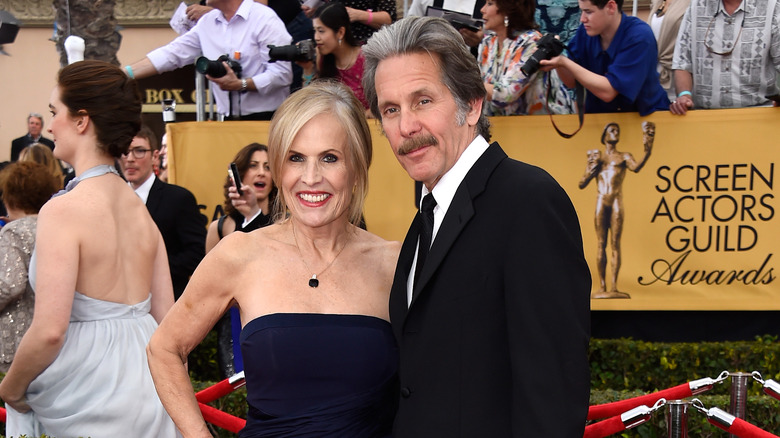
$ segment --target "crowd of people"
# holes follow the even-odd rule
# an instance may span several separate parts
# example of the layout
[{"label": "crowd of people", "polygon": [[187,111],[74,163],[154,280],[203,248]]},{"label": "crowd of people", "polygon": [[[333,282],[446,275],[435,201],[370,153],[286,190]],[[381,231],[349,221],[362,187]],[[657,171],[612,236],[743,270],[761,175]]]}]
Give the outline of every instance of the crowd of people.
[{"label": "crowd of people", "polygon": [[[42,136],[43,116],[30,113],[27,134],[13,142],[11,164],[0,172],[0,188],[8,222],[0,232],[0,254],[5,265],[0,281],[0,373],[0,396],[8,410],[6,435],[210,437],[186,371],[188,355],[216,324],[220,332],[220,364],[224,377],[243,369],[247,383],[247,423],[240,437],[297,436],[414,437],[445,436],[582,436],[588,408],[589,368],[587,360],[591,275],[583,254],[580,225],[568,195],[545,170],[509,158],[497,142],[490,143],[490,116],[576,112],[573,89],[581,85],[587,92],[585,112],[651,112],[769,105],[778,93],[777,73],[780,68],[780,6],[766,0],[655,0],[648,23],[623,13],[623,0],[579,0],[579,27],[571,30],[571,3],[497,0],[414,1],[410,16],[397,20],[395,2],[386,0],[330,1],[293,10],[282,1],[220,0],[188,8],[194,28],[125,68],[87,59],[61,69],[49,102],[52,141]],[[223,216],[208,225],[190,191],[164,181],[165,163],[155,133],[141,123],[141,102],[136,80],[194,62],[200,54],[224,68],[209,72],[219,112],[229,120],[271,120],[267,144],[249,143],[233,157],[240,177],[225,178]],[[418,211],[403,242],[389,242],[365,230],[362,216],[373,152],[367,117],[377,118],[399,164],[419,186]],[[307,22],[316,47],[316,58],[299,62],[302,89],[292,86],[294,62],[270,61],[267,45],[289,45]],[[563,53],[542,59],[539,70],[526,74],[525,66],[544,37],[538,17],[568,25]],[[476,32],[423,14],[430,5],[479,15],[485,25]],[[558,379],[531,379],[541,369]]]}]

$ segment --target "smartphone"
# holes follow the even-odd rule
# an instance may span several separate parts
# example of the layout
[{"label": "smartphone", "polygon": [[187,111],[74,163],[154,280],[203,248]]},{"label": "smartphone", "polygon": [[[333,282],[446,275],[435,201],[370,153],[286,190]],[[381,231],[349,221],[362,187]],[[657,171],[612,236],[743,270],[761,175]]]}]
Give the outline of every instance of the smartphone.
[{"label": "smartphone", "polygon": [[236,189],[239,196],[243,195],[241,188],[241,181],[238,169],[236,163],[230,163],[229,174],[232,179],[234,186]]}]

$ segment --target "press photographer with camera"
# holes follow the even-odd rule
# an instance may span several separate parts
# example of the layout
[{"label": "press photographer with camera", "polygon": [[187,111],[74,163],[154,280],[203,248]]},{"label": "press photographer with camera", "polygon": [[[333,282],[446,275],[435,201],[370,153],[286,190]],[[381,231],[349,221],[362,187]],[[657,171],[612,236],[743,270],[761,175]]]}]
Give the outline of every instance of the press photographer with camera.
[{"label": "press photographer with camera", "polygon": [[587,92],[585,103],[585,113],[622,112],[637,112],[642,116],[661,110],[669,110],[669,99],[661,86],[657,69],[657,44],[650,26],[639,18],[625,15],[622,11],[623,0],[579,0],[581,24],[568,46],[569,57],[562,55],[539,61],[544,71],[556,70],[567,87],[574,88],[578,82]]},{"label": "press photographer with camera", "polygon": [[216,8],[201,17],[194,27],[168,44],[152,51],[143,59],[125,67],[126,74],[132,78],[139,79],[185,66],[194,62],[202,56],[197,66],[208,75],[218,112],[228,120],[270,120],[275,110],[289,96],[292,73],[290,63],[270,63],[268,45],[286,45],[291,43],[292,39],[281,20],[271,8],[251,0],[209,0],[207,5]]},{"label": "press photographer with camera", "polygon": [[[516,1],[512,0],[487,0],[481,10],[486,35],[479,47],[479,56],[480,70],[487,92],[487,97],[483,110],[486,116],[541,114],[571,114],[574,110],[574,102],[556,72],[538,73],[538,61],[534,58],[535,54],[544,52],[543,41],[549,41],[550,35],[542,37],[534,21],[535,4],[533,0]],[[548,77],[549,75],[550,101],[545,105]]]},{"label": "press photographer with camera", "polygon": [[366,115],[370,116],[369,107],[364,95],[362,86],[363,66],[364,59],[362,53],[361,47],[352,34],[349,15],[345,6],[339,2],[325,4],[316,9],[313,16],[314,38],[316,45],[316,59],[299,59],[295,61],[304,69],[303,79],[305,87],[316,78],[330,78],[338,80],[348,86],[353,92],[366,110]]}]

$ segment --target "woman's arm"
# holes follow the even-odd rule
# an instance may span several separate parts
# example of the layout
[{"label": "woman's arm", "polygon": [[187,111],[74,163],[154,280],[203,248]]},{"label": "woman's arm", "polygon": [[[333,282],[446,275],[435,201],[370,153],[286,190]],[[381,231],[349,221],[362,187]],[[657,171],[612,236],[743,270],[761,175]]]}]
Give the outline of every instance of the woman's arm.
[{"label": "woman's arm", "polygon": [[151,309],[151,314],[159,324],[170,309],[174,302],[172,283],[166,249],[161,235],[158,232],[158,245],[154,263],[154,268],[151,288],[152,292]]},{"label": "woman's arm", "polygon": [[209,252],[195,271],[184,292],[165,317],[148,344],[147,353],[150,370],[159,396],[167,411],[185,437],[196,437],[211,438],[210,433],[201,415],[186,368],[187,355],[200,343],[216,322],[230,306],[233,301],[235,285],[234,281],[239,275],[242,263],[238,261],[244,248],[237,248],[236,239],[241,239],[238,232],[224,238],[222,243]]},{"label": "woman's arm", "polygon": [[30,383],[54,361],[63,345],[70,318],[79,266],[80,238],[77,233],[68,226],[72,216],[60,197],[47,203],[40,212],[37,226],[36,253],[38,267],[36,281],[36,296],[33,319],[31,325],[20,344],[8,373],[0,384],[0,398],[19,412],[26,412],[29,408],[24,400],[25,394]]}]

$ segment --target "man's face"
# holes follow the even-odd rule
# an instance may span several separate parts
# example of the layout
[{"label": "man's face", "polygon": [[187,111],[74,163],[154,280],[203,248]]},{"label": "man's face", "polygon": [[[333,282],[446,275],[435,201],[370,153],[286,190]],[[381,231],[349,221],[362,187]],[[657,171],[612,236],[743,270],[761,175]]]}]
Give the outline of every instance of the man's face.
[{"label": "man's face", "polygon": [[476,135],[476,125],[481,112],[482,102],[478,100],[471,103],[469,111],[462,116],[466,123],[457,124],[456,120],[458,109],[455,99],[446,86],[442,83],[438,56],[425,53],[415,53],[395,56],[381,61],[377,66],[375,80],[379,111],[383,129],[399,162],[412,179],[423,182],[430,191],[444,174],[449,171]]},{"label": "man's face", "polygon": [[43,121],[39,118],[33,116],[28,118],[28,132],[31,137],[38,137],[41,133],[43,125]]},{"label": "man's face", "polygon": [[[121,157],[120,162],[124,176],[134,189],[138,188],[142,184],[149,178],[153,171],[153,164],[158,155],[158,151],[151,151],[150,145],[147,139],[139,137],[134,137],[128,150],[128,154]],[[136,153],[140,156],[136,158]]]},{"label": "man's face", "polygon": [[608,26],[610,18],[609,10],[612,2],[608,3],[605,7],[600,9],[589,0],[578,0],[579,6],[581,12],[580,21],[583,25],[586,31],[587,35],[592,36],[600,35]]}]

